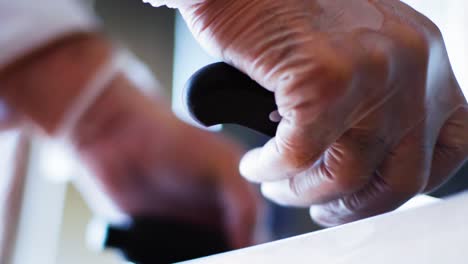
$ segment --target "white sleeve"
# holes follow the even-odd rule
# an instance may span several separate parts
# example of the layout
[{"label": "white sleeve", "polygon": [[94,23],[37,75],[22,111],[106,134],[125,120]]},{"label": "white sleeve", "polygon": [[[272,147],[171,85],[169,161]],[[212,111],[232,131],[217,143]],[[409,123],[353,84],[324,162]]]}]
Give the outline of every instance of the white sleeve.
[{"label": "white sleeve", "polygon": [[97,30],[98,23],[92,12],[81,4],[79,0],[0,0],[0,69],[25,54],[32,51],[37,48],[42,46],[55,39],[72,32],[89,32]]}]

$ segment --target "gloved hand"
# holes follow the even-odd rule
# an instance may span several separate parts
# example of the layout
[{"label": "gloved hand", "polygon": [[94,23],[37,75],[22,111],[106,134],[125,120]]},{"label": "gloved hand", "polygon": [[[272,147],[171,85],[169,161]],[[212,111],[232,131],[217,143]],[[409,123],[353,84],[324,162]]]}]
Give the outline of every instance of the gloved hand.
[{"label": "gloved hand", "polygon": [[73,144],[95,174],[103,189],[124,212],[137,216],[158,216],[170,219],[177,219],[218,228],[225,231],[233,247],[237,248],[251,245],[257,212],[256,208],[257,200],[251,187],[239,174],[238,165],[242,151],[235,145],[224,138],[217,137],[208,132],[199,130],[180,121],[172,114],[169,107],[161,100],[155,102],[138,91],[122,76],[119,76],[82,118],[73,133]]},{"label": "gloved hand", "polygon": [[155,5],[168,4],[179,9],[197,39],[209,52],[240,69],[275,94],[281,120],[276,137],[261,148],[252,151],[245,156],[241,164],[241,171],[249,180],[262,183],[263,194],[277,203],[292,206],[311,206],[311,215],[317,222],[328,226],[340,224],[393,210],[418,193],[428,192],[443,184],[468,158],[468,106],[451,68],[442,36],[437,27],[428,19],[400,1],[394,0],[371,1],[367,0],[257,0],[198,0],[190,1],[152,0]]},{"label": "gloved hand", "polygon": [[[98,74],[112,55],[112,46],[103,38],[93,34],[72,36],[59,41],[12,66],[6,72],[0,72],[0,97],[5,99],[19,113],[26,116],[26,120],[50,135],[56,136],[59,131],[66,131],[65,136],[90,168],[100,187],[124,213],[138,217],[173,219],[224,230],[232,246],[236,248],[249,245],[252,241],[257,213],[257,198],[248,183],[239,175],[238,165],[242,152],[236,145],[228,140],[187,125],[176,119],[165,102],[144,95],[124,74],[104,74]],[[110,82],[91,82],[99,77],[109,77]],[[102,92],[93,99],[92,92],[91,86]],[[102,90],[97,84],[104,85]]]}]

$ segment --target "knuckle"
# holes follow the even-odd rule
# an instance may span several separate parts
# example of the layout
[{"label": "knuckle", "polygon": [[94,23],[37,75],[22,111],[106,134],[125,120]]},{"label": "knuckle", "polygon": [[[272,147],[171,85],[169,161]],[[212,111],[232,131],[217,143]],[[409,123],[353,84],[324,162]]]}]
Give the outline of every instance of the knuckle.
[{"label": "knuckle", "polygon": [[322,77],[319,80],[321,89],[319,90],[324,98],[339,99],[349,91],[350,84],[352,83],[354,69],[352,63],[347,60],[338,58],[337,56],[332,56],[331,58],[327,58],[327,63],[324,64],[318,75]]},{"label": "knuckle", "polygon": [[372,50],[369,55],[370,56],[369,59],[374,67],[376,66],[378,68],[388,67],[389,62],[389,58],[388,53],[387,51],[381,48],[376,48]]},{"label": "knuckle", "polygon": [[425,27],[427,33],[432,37],[438,39],[443,39],[443,35],[441,30],[432,20],[425,18],[423,18],[423,24]]},{"label": "knuckle", "polygon": [[397,46],[403,47],[404,53],[403,55],[415,63],[422,64],[427,66],[429,62],[430,47],[430,43],[426,33],[409,26],[401,26],[399,41],[400,45]]},{"label": "knuckle", "polygon": [[388,36],[382,34],[379,30],[366,29],[362,29],[356,32],[355,38],[358,40],[353,49],[352,54],[356,61],[356,65],[362,70],[361,73],[364,72],[365,77],[360,78],[375,80],[376,78],[380,81],[387,76],[390,70],[391,58],[390,50],[394,41]]},{"label": "knuckle", "polygon": [[390,73],[390,67],[391,61],[387,50],[382,47],[378,47],[370,50],[367,56],[362,63],[365,64],[364,68],[367,69],[367,78],[381,82],[387,83]]}]

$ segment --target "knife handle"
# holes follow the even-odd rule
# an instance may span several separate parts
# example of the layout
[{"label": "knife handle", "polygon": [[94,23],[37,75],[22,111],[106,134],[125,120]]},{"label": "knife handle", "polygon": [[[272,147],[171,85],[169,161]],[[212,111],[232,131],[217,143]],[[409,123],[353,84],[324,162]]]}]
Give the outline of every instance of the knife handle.
[{"label": "knife handle", "polygon": [[108,223],[99,219],[94,219],[88,227],[88,245],[98,251],[106,249],[113,249],[120,253],[124,259],[136,264],[166,264],[185,261],[225,252],[232,249],[229,245],[224,233],[222,230],[208,226],[198,225],[174,219],[169,219],[162,217],[134,217],[129,221],[119,225]]},{"label": "knife handle", "polygon": [[207,127],[220,124],[237,124],[254,130],[271,137],[275,136],[278,124],[270,120],[270,114],[277,110],[274,93],[267,90],[242,72],[231,66],[225,63],[222,62],[209,65],[196,72],[187,83],[185,97],[185,102],[192,117],[198,122]]}]

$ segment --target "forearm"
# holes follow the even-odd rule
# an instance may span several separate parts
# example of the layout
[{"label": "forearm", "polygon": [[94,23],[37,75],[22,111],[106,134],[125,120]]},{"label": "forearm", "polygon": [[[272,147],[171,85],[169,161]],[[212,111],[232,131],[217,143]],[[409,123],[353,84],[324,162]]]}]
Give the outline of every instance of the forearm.
[{"label": "forearm", "polygon": [[86,88],[86,84],[94,77],[95,73],[102,65],[108,61],[112,50],[110,43],[105,39],[96,34],[72,34],[52,42],[48,45],[11,64],[0,72],[0,97],[4,99],[10,107],[24,115],[28,119],[49,134],[54,133],[61,121],[65,112],[79,94]]}]

